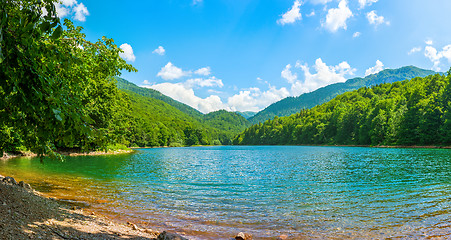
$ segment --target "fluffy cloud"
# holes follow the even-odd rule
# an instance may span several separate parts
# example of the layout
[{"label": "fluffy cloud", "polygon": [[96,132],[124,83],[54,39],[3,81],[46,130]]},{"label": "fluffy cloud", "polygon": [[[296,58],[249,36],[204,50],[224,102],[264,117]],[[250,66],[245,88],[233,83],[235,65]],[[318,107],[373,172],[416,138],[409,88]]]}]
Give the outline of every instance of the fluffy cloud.
[{"label": "fluffy cloud", "polygon": [[165,80],[171,80],[178,79],[182,77],[190,75],[190,72],[186,72],[182,70],[183,69],[177,67],[170,62],[168,62],[165,66],[161,68],[160,72],[158,72],[157,76],[160,77]]},{"label": "fluffy cloud", "polygon": [[185,86],[189,87],[190,88],[197,86],[202,87],[218,87],[222,88],[224,85],[221,79],[217,79],[217,78],[213,76],[213,77],[206,79],[199,78],[189,79],[185,82]]},{"label": "fluffy cloud", "polygon": [[420,47],[415,47],[411,49],[408,53],[408,55],[410,55],[421,51],[423,49]]},{"label": "fluffy cloud", "polygon": [[207,76],[211,74],[211,68],[209,67],[203,67],[205,68],[201,68],[193,72],[196,74],[199,75]]},{"label": "fluffy cloud", "polygon": [[88,9],[83,5],[85,4],[81,3],[77,5],[73,8],[73,10],[75,13],[74,19],[82,22],[86,21],[86,16],[90,15]]},{"label": "fluffy cloud", "polygon": [[374,3],[378,2],[378,0],[359,0],[359,5],[360,5],[359,9],[362,9],[366,7],[366,6],[370,6],[373,2]]},{"label": "fluffy cloud", "polygon": [[293,4],[292,8],[281,16],[283,17],[276,22],[279,24],[284,25],[289,23],[293,23],[298,20],[301,20],[302,18],[300,11],[301,2],[298,0],[296,0]]},{"label": "fluffy cloud", "polygon": [[231,110],[236,111],[259,111],[265,107],[273,103],[289,96],[289,92],[286,88],[282,88],[278,89],[270,85],[268,91],[263,91],[258,88],[252,88],[245,90],[240,91],[239,93],[233,96],[228,98],[228,105]]},{"label": "fluffy cloud", "polygon": [[374,10],[366,14],[368,20],[370,24],[375,25],[377,25],[376,26],[384,23],[388,25],[391,23],[387,21],[386,22],[383,16],[378,16]]},{"label": "fluffy cloud", "polygon": [[379,60],[377,60],[375,66],[370,68],[366,70],[365,75],[366,76],[373,74],[375,74],[383,70],[384,68],[384,67],[383,63]]},{"label": "fluffy cloud", "polygon": [[223,109],[230,110],[222,101],[219,96],[215,95],[211,95],[206,98],[201,98],[195,95],[194,90],[186,86],[182,83],[162,83],[158,84],[149,86],[144,86],[150,88],[157,90],[166,95],[176,100],[184,103],[204,113],[206,113]]},{"label": "fluffy cloud", "polygon": [[428,45],[433,45],[433,40],[429,40],[431,39],[427,40],[424,42]]},{"label": "fluffy cloud", "polygon": [[362,34],[360,32],[356,32],[353,34],[353,38],[356,38],[360,36]]},{"label": "fluffy cloud", "polygon": [[295,73],[293,74],[291,70],[292,67],[291,64],[287,64],[289,65],[286,65],[285,69],[283,69],[281,73],[281,77],[285,79],[291,84],[297,81],[297,74]]},{"label": "fluffy cloud", "polygon": [[125,43],[121,45],[120,48],[123,52],[119,53],[119,56],[125,60],[128,61],[134,62],[136,58],[133,52],[133,50],[131,46],[129,44]]},{"label": "fluffy cloud", "polygon": [[322,23],[322,26],[332,32],[336,32],[338,29],[342,28],[346,30],[347,28],[347,23],[346,23],[349,18],[353,16],[353,15],[352,11],[348,8],[347,4],[347,0],[341,0],[338,6],[338,8],[333,8],[329,9],[326,18],[325,22]]},{"label": "fluffy cloud", "polygon": [[[74,15],[74,19],[82,22],[86,21],[86,16],[88,16],[89,12],[85,5],[83,3],[79,3],[75,0],[63,0],[55,3],[55,6],[58,17],[63,18],[71,14],[72,12]],[[47,15],[46,11],[44,11],[43,15]]]},{"label": "fluffy cloud", "polygon": [[355,69],[350,67],[346,60],[335,66],[329,66],[324,63],[320,57],[316,61],[314,66],[312,67],[316,73],[311,74],[311,68],[306,64],[297,63],[296,67],[301,69],[304,73],[304,81],[297,80],[291,83],[291,95],[297,96],[301,94],[313,91],[317,89],[334,83],[341,82],[345,82],[346,80],[345,75],[354,75]]},{"label": "fluffy cloud", "polygon": [[164,55],[165,53],[165,49],[161,46],[160,46],[151,53],[155,53],[159,55]]},{"label": "fluffy cloud", "polygon": [[437,51],[437,49],[432,46],[429,45],[425,47],[425,50],[424,55],[434,64],[433,66],[433,70],[437,71],[441,71],[441,69],[439,66],[441,63],[441,59],[444,58],[448,59],[448,63],[449,61],[451,64],[451,44],[444,47],[443,47],[442,51]]}]

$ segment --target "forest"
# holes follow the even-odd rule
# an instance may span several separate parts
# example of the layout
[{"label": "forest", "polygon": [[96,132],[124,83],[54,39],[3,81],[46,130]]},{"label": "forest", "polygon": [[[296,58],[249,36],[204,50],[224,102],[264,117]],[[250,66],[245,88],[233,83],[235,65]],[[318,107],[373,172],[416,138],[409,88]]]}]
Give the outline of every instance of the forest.
[{"label": "forest", "polygon": [[76,26],[67,18],[62,22],[57,16],[55,6],[51,0],[11,1],[1,0],[0,12],[0,153],[30,151],[38,154],[55,156],[57,150],[93,151],[120,148],[131,146],[170,146],[231,144],[232,137],[250,125],[240,114],[221,111],[204,115],[192,108],[169,98],[155,91],[150,95],[151,89],[117,87],[127,85],[122,79],[116,78],[124,71],[138,71],[119,56],[121,51],[111,38],[103,37],[95,42],[87,41],[82,27]]},{"label": "forest", "polygon": [[340,95],[328,102],[310,109],[306,109],[287,117],[279,117],[254,125],[235,137],[234,144],[243,145],[367,145],[375,146],[384,145],[451,145],[451,68],[446,75],[436,74],[422,78],[418,77],[413,79],[400,82],[381,84],[371,87],[365,87]]}]

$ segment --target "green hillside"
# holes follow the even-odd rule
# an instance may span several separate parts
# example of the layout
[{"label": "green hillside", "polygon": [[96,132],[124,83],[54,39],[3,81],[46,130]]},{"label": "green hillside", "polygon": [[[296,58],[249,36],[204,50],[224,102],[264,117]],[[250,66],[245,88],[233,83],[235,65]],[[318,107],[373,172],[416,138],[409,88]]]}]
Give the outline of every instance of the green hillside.
[{"label": "green hillside", "polygon": [[340,95],[328,102],[310,109],[306,109],[287,117],[276,117],[272,120],[254,125],[237,136],[234,140],[234,144],[252,145],[313,144],[374,145],[451,145],[451,95],[450,70],[447,77],[439,74],[400,82],[381,84],[371,87],[365,87]]},{"label": "green hillside", "polygon": [[114,77],[117,81],[117,88],[124,90],[128,90],[135,93],[145,97],[149,97],[160,100],[176,108],[182,112],[187,114],[192,117],[198,120],[202,119],[203,114],[197,110],[187,105],[177,101],[153,89],[145,88],[140,87],[124,79],[119,77]]},{"label": "green hillside", "polygon": [[435,73],[434,71],[421,69],[413,66],[410,66],[397,69],[386,69],[376,74],[370,75],[364,78],[354,78],[341,83],[332,84],[309,93],[303,94],[297,97],[289,97],[281,100],[269,106],[252,117],[247,120],[254,124],[272,119],[276,116],[288,116],[297,112],[303,109],[309,109],[313,107],[326,102],[332,99],[338,95],[346,92],[358,89],[362,87],[368,87],[383,83],[391,83],[417,77],[424,77]]},{"label": "green hillside", "polygon": [[195,145],[217,145],[221,144],[225,145],[230,144],[233,137],[251,124],[246,119],[238,114],[222,110],[210,113],[205,115],[187,105],[183,104],[152,89],[142,88],[121,78],[116,78],[118,88],[126,94],[130,100],[130,108],[131,130],[126,138],[130,142],[126,145],[145,147],[143,146],[172,146]]}]

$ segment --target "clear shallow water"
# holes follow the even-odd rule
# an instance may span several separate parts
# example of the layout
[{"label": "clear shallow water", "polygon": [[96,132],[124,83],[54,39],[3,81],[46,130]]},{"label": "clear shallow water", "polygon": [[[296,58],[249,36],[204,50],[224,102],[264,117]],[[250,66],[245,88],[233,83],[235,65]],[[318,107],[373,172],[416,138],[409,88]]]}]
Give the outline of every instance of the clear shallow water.
[{"label": "clear shallow water", "polygon": [[36,188],[52,196],[73,201],[122,220],[130,220],[145,226],[182,232],[200,239],[228,239],[241,231],[252,233],[256,239],[273,239],[283,233],[293,238],[384,238],[397,237],[406,238],[451,237],[451,149],[383,149],[375,148],[282,146],[240,147],[206,147],[141,149],[131,155],[71,157],[64,162],[46,159],[43,164],[37,159],[23,158],[0,162],[0,174],[11,175],[29,182]]}]

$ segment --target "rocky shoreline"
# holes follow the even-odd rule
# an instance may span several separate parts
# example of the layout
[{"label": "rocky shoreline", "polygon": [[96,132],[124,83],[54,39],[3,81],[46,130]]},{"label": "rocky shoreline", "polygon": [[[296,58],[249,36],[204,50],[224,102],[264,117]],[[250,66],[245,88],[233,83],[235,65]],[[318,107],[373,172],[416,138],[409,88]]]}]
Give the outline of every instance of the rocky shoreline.
[{"label": "rocky shoreline", "polygon": [[0,217],[0,239],[10,240],[21,239],[123,239],[146,240],[150,239],[165,240],[187,240],[182,236],[174,233],[160,232],[151,229],[141,228],[132,223],[124,224],[114,222],[106,218],[60,202],[52,198],[46,198],[40,193],[32,189],[30,185],[22,181],[18,183],[13,177],[4,177],[0,175]]},{"label": "rocky shoreline", "polygon": [[[55,151],[59,154],[66,156],[87,156],[106,155],[110,155],[125,154],[134,152],[136,150],[130,149],[128,150],[117,150],[111,151],[113,150],[105,151],[99,151],[83,152],[63,151]],[[2,157],[0,157],[0,160],[4,160],[12,158],[21,157],[35,157],[38,155],[36,154],[31,152],[27,152],[13,153],[4,152]]]}]

